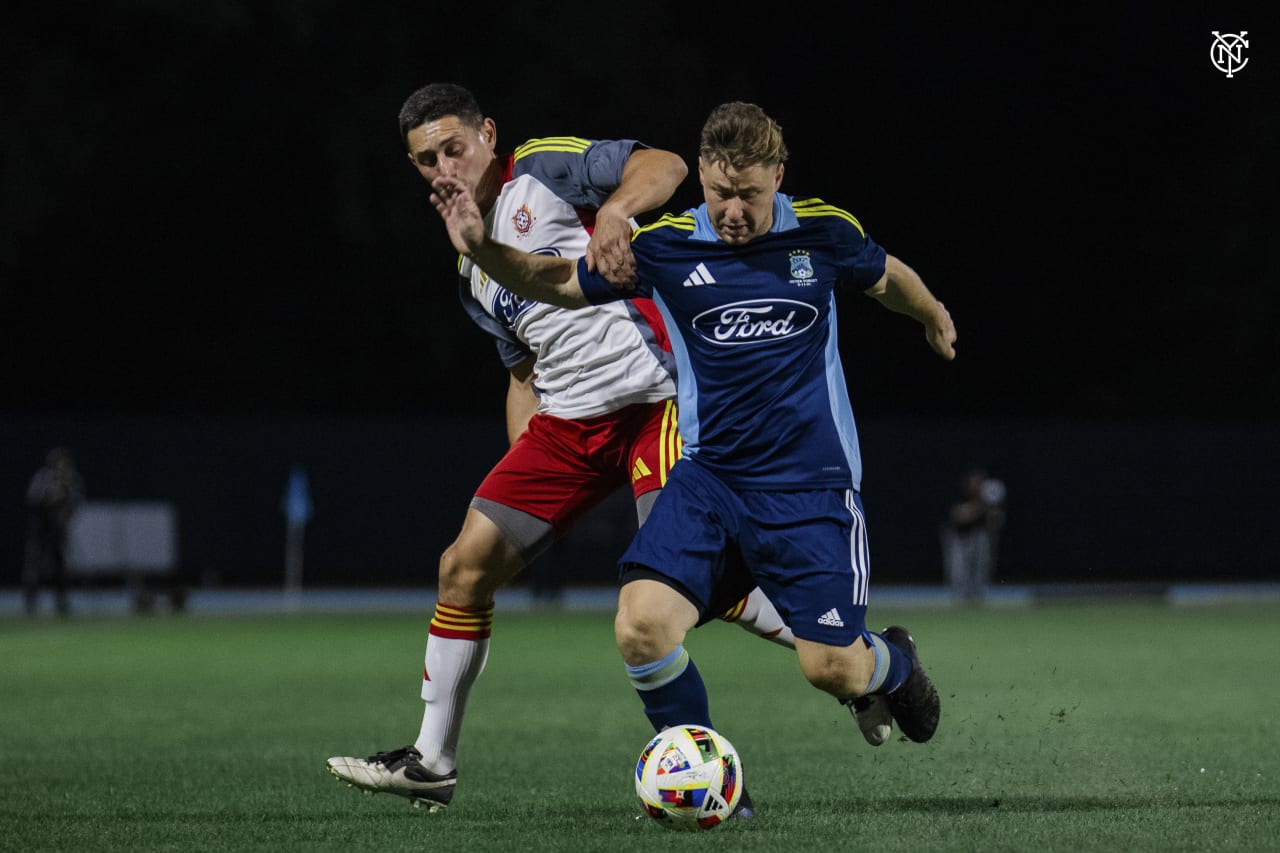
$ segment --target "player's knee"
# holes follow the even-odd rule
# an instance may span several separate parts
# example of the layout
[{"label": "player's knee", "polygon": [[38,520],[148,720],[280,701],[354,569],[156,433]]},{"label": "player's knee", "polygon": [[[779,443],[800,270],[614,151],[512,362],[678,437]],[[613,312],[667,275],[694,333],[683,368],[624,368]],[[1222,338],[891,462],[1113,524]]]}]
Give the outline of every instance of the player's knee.
[{"label": "player's knee", "polygon": [[858,690],[852,686],[852,681],[845,673],[833,668],[816,670],[805,670],[806,679],[815,687],[831,695],[843,698],[844,697],[857,694]]},{"label": "player's knee", "polygon": [[815,687],[838,698],[843,698],[860,695],[865,692],[874,664],[874,658],[865,661],[866,655],[861,653],[861,644],[855,643],[854,647],[842,648],[808,642],[803,653],[798,649],[801,668],[806,679]]},{"label": "player's knee", "polygon": [[624,660],[630,665],[638,665],[656,660],[668,653],[679,641],[672,643],[670,630],[656,614],[645,613],[623,608],[619,610],[615,618],[615,639],[619,650]]},{"label": "player's knee", "polygon": [[665,583],[650,578],[625,582],[619,594],[618,610],[615,619],[615,639],[625,661],[630,665],[639,665],[661,659],[683,643],[687,631],[697,624],[699,615],[697,609],[681,594]]},{"label": "player's knee", "polygon": [[440,557],[438,573],[438,594],[440,599],[459,606],[480,606],[492,601],[493,595],[514,571],[508,572],[497,554],[481,554],[459,540],[449,546]]}]

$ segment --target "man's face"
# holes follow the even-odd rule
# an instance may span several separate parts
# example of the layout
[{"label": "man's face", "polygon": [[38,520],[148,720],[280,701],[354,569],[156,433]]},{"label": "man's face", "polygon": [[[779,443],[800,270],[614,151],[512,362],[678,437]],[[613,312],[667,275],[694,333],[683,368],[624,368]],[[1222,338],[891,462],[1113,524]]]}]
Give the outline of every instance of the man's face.
[{"label": "man's face", "polygon": [[721,163],[708,163],[699,157],[699,173],[710,220],[719,237],[728,244],[741,245],[767,232],[771,226],[774,194],[780,185],[783,173],[783,165],[755,165],[739,170]]},{"label": "man's face", "polygon": [[491,119],[486,118],[479,129],[461,122],[456,116],[449,115],[426,123],[409,131],[407,137],[409,159],[422,177],[430,184],[436,177],[444,175],[461,178],[474,193],[487,169],[493,161],[496,141],[496,127]]}]

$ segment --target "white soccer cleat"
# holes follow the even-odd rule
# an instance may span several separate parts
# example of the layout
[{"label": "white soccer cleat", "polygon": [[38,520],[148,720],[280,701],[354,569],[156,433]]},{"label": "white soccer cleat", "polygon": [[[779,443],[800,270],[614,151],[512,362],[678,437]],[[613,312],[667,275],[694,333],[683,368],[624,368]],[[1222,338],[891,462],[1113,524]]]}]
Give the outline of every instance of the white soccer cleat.
[{"label": "white soccer cleat", "polygon": [[845,703],[856,720],[865,740],[873,747],[878,747],[887,741],[891,735],[893,718],[889,704],[884,695],[874,694],[869,696],[857,697]]},{"label": "white soccer cleat", "polygon": [[421,761],[421,753],[411,745],[395,750],[376,754],[366,759],[342,756],[329,758],[326,764],[330,773],[340,780],[367,793],[390,793],[408,798],[416,808],[424,807],[430,812],[437,812],[448,806],[452,799],[456,783],[457,771],[453,770],[446,774],[437,774],[426,768]]}]

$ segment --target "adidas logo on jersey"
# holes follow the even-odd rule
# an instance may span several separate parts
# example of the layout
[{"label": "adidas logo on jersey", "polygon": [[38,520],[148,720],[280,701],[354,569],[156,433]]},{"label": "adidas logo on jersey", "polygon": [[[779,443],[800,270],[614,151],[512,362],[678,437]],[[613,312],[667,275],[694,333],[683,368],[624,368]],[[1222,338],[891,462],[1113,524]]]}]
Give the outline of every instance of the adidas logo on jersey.
[{"label": "adidas logo on jersey", "polygon": [[707,284],[712,284],[716,281],[707,268],[704,263],[699,263],[686,279],[682,282],[684,287],[689,287]]},{"label": "adidas logo on jersey", "polygon": [[817,619],[818,624],[833,627],[844,627],[844,622],[840,617],[836,609],[834,607]]}]

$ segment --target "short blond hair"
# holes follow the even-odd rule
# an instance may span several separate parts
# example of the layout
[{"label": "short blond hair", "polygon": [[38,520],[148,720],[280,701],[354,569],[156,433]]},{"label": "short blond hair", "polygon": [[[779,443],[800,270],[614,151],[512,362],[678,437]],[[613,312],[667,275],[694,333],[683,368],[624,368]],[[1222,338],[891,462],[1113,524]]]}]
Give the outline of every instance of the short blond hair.
[{"label": "short blond hair", "polygon": [[786,161],[788,154],[780,125],[770,117],[756,104],[744,102],[729,102],[716,107],[705,122],[701,133],[699,155],[708,164],[719,164],[738,170],[759,165],[778,165]]}]

